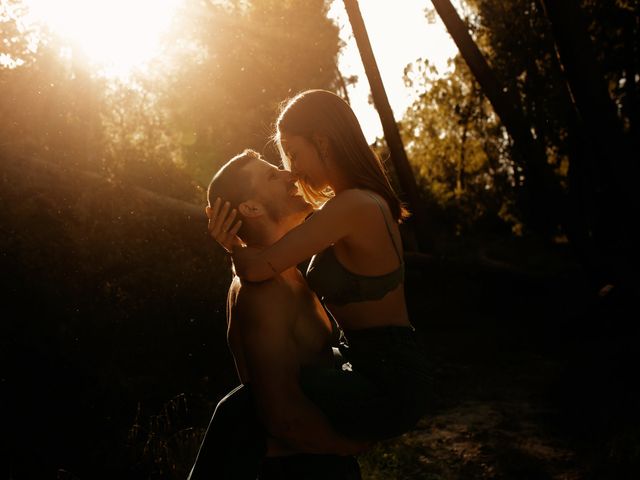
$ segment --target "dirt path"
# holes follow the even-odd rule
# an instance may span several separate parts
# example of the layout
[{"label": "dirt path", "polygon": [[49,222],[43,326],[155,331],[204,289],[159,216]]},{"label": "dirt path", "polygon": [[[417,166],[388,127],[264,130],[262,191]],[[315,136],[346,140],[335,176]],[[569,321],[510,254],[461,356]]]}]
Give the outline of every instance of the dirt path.
[{"label": "dirt path", "polygon": [[[435,414],[422,420],[415,430],[399,438],[379,445],[367,455],[362,456],[363,476],[366,480],[419,479],[549,479],[568,480],[584,478],[586,470],[578,464],[576,451],[562,435],[553,431],[553,424],[559,413],[541,395],[560,367],[535,355],[525,358],[513,359],[501,369],[495,366],[448,365],[445,371],[440,372],[446,391],[440,402],[454,404],[437,409]],[[455,403],[452,393],[462,400]]]}]

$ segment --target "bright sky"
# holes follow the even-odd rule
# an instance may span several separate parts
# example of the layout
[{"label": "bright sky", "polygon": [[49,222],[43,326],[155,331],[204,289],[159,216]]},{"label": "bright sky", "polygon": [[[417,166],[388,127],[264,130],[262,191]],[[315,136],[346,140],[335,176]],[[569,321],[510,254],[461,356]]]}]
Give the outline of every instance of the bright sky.
[{"label": "bright sky", "polygon": [[[432,7],[431,2],[427,0],[401,0],[390,2],[375,0],[359,0],[360,8],[386,91],[396,120],[401,119],[406,109],[413,101],[410,90],[404,85],[403,76],[405,66],[419,58],[425,58],[435,65],[440,74],[447,72],[447,59],[458,53],[456,47],[439,18],[433,24],[429,24],[425,15],[425,7]],[[341,29],[340,36],[347,44],[339,61],[339,67],[345,76],[356,74],[360,81],[348,90],[352,106],[360,121],[368,141],[373,142],[376,137],[382,137],[382,129],[378,115],[373,106],[368,103],[370,89],[342,0],[334,0],[329,15],[336,20]]]},{"label": "bright sky", "polygon": [[89,60],[95,64],[103,74],[109,77],[125,77],[135,68],[144,67],[144,63],[157,55],[161,36],[170,26],[174,13],[182,0],[27,0],[33,19],[43,21],[57,33],[70,41],[74,48],[79,48]]}]

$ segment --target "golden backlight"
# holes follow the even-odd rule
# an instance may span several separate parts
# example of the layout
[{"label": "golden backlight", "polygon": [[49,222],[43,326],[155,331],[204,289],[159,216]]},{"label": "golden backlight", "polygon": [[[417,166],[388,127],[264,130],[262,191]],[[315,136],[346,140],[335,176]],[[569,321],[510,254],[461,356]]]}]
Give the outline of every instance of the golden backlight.
[{"label": "golden backlight", "polygon": [[144,68],[144,64],[161,53],[161,36],[168,30],[180,0],[26,0],[33,20],[42,22],[57,34],[67,39],[75,51],[85,56],[90,63],[107,77],[125,77],[135,69]]}]

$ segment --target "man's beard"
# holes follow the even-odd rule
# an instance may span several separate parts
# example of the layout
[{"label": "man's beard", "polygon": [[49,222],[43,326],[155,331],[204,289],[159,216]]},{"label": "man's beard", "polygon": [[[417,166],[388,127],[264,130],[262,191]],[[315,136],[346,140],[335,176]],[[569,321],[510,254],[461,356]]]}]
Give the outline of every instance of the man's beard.
[{"label": "man's beard", "polygon": [[276,223],[280,223],[285,220],[293,216],[299,217],[301,223],[311,211],[311,206],[307,204],[308,208],[302,205],[303,204],[298,205],[298,199],[295,197],[291,197],[289,201],[279,205],[274,205],[273,202],[265,202],[265,206],[267,214],[270,220]]}]

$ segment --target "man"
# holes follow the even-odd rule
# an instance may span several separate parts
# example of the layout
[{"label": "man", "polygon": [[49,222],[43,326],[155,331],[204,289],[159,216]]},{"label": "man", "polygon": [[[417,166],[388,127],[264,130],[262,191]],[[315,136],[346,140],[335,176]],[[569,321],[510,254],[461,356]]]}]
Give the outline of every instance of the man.
[{"label": "man", "polygon": [[[254,284],[243,282],[235,275],[229,288],[227,308],[228,341],[242,385],[222,400],[216,409],[190,476],[191,480],[203,478],[255,478],[256,462],[267,450],[261,439],[270,434],[268,450],[272,455],[297,452],[304,452],[323,455],[294,455],[265,461],[262,465],[261,478],[359,478],[359,471],[354,457],[340,456],[362,451],[364,444],[346,438],[336,432],[321,411],[302,392],[298,382],[301,369],[306,366],[332,366],[334,361],[330,341],[333,327],[317,297],[309,290],[301,273],[294,267],[268,281]],[[272,244],[305,219],[312,209],[300,194],[291,173],[277,168],[262,159],[256,152],[245,150],[220,169],[209,185],[208,194],[209,205],[219,196],[231,202],[223,208],[221,219],[233,204],[242,219],[238,233],[245,241],[248,248],[264,248]],[[210,228],[219,228],[214,219],[210,218]],[[207,215],[213,211],[208,206]]]}]

